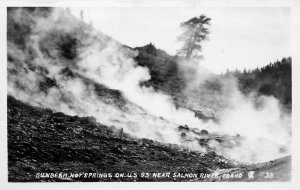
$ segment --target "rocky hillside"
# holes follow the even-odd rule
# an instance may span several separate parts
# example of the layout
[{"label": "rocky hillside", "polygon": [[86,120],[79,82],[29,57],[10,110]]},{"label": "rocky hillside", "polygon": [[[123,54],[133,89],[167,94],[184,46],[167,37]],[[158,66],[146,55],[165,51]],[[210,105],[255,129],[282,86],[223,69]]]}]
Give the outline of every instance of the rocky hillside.
[{"label": "rocky hillside", "polygon": [[[240,164],[234,163],[213,152],[203,153],[191,151],[172,144],[164,144],[148,139],[135,139],[125,134],[96,122],[94,118],[90,117],[85,118],[74,116],[69,116],[59,112],[54,112],[50,110],[29,106],[9,96],[7,100],[8,102],[8,157],[9,181],[13,182],[44,181],[171,181],[188,181],[191,179],[181,178],[177,179],[163,178],[159,179],[153,178],[145,178],[141,177],[141,172],[172,172],[211,173],[215,170],[232,168],[240,166]],[[80,173],[84,172],[89,173],[138,173],[138,178],[80,178],[76,179],[64,178],[36,178],[37,172],[49,173],[58,172],[73,173]]]},{"label": "rocky hillside", "polygon": [[[108,127],[96,122],[93,117],[85,117],[69,116],[62,113],[52,111],[48,109],[33,107],[23,103],[10,96],[7,98],[8,104],[8,181],[13,182],[56,181],[65,181],[69,182],[74,181],[250,181],[247,176],[248,171],[252,171],[256,172],[254,181],[289,181],[291,178],[291,159],[288,157],[260,164],[247,165],[231,161],[219,155],[212,151],[206,153],[202,153],[188,150],[172,144],[164,144],[148,139],[136,139],[115,129]],[[206,178],[202,175],[218,173],[220,178]],[[170,177],[156,177],[154,173],[170,173]],[[67,175],[62,177],[49,177],[57,173],[62,173]],[[95,175],[105,174],[111,173],[112,177],[101,177]],[[239,178],[230,178],[230,174],[238,176],[241,172],[243,177]],[[123,172],[125,177],[114,176]],[[71,176],[80,173],[83,176],[77,177]],[[267,173],[271,173],[273,177],[266,177]],[[149,173],[148,177],[142,173]],[[84,177],[85,174],[90,177]]]}]

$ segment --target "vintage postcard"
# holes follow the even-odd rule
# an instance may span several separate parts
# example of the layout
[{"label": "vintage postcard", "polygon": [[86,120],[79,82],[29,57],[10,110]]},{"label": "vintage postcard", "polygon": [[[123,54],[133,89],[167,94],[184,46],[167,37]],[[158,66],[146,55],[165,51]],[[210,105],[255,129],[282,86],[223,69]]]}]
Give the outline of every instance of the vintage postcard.
[{"label": "vintage postcard", "polygon": [[130,185],[137,182],[153,182],[157,185],[172,182],[171,186],[186,184],[195,187],[214,187],[219,183],[230,189],[238,182],[269,185],[275,182],[287,182],[276,187],[292,189],[296,165],[292,162],[295,152],[292,148],[295,124],[291,121],[295,118],[294,83],[291,75],[297,67],[294,60],[295,50],[294,22],[295,12],[293,0],[283,5],[278,2],[257,4],[228,4],[224,0],[210,5],[208,1],[130,1],[75,2],[71,1],[25,2],[19,3],[7,1],[3,7],[5,19],[5,43],[5,58],[1,68],[7,89],[1,93],[6,102],[5,121],[5,146],[6,180],[7,186],[29,182],[33,185],[45,182],[61,182],[65,185],[81,182],[80,187],[93,181],[98,186],[123,182]]}]

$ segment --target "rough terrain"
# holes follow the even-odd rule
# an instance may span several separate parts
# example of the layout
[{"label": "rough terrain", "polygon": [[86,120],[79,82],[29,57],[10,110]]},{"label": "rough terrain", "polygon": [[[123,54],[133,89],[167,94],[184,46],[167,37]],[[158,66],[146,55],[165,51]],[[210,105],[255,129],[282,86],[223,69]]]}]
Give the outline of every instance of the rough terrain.
[{"label": "rough terrain", "polygon": [[[281,181],[285,181],[290,180],[291,159],[288,157],[262,164],[247,165],[231,161],[213,152],[203,153],[188,150],[172,144],[164,144],[147,139],[135,139],[118,131],[98,123],[91,117],[82,118],[77,116],[68,116],[62,113],[56,113],[48,109],[39,108],[30,106],[19,101],[12,97],[8,96],[8,166],[9,172],[8,181],[13,182],[54,181],[225,181],[248,181],[247,172],[254,171],[259,173],[258,177],[252,181],[268,181],[272,180]],[[110,173],[113,175],[116,173],[124,173],[125,177],[90,177],[86,178],[82,177],[75,178],[69,177],[61,178],[41,177],[42,173],[44,175],[54,173],[67,173],[68,175],[78,173],[85,173],[90,176],[102,173]],[[244,173],[243,178],[239,179],[211,179],[199,178],[200,174],[210,174],[217,171],[221,174],[226,173]],[[185,174],[188,173],[198,174],[197,178],[183,177],[172,177],[177,173]],[[156,172],[161,173],[171,173],[171,177],[155,177],[151,176]],[[272,172],[273,178],[269,179],[265,177],[267,172]],[[150,177],[141,177],[143,172],[152,174]]]},{"label": "rough terrain", "polygon": [[[231,162],[213,152],[204,154],[199,152],[190,151],[171,144],[163,144],[147,139],[136,139],[129,137],[124,133],[121,138],[120,133],[98,123],[92,118],[82,118],[75,116],[68,116],[62,113],[55,113],[50,110],[29,106],[17,100],[12,97],[8,97],[8,151],[9,181],[15,182],[30,181],[60,181],[63,179],[46,179],[36,178],[36,172],[65,172],[76,173],[85,172],[89,173],[114,172],[122,173],[139,172],[179,172],[210,173],[214,170],[236,167],[236,163]],[[84,179],[80,178],[70,180],[83,181],[160,181],[166,180],[170,182],[170,179],[125,178],[121,179],[115,178],[91,179]],[[187,181],[191,179],[177,179],[180,181]]]}]

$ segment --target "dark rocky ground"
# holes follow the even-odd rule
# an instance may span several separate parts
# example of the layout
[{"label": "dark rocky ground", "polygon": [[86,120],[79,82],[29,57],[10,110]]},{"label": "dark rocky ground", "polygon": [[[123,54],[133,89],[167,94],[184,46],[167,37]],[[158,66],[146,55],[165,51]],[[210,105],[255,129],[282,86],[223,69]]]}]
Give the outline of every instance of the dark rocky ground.
[{"label": "dark rocky ground", "polygon": [[[177,172],[210,173],[216,169],[222,169],[236,167],[233,163],[223,160],[222,162],[223,157],[211,152],[204,154],[183,149],[175,145],[163,144],[147,139],[136,139],[120,135],[107,127],[95,122],[94,118],[83,118],[75,116],[68,116],[62,113],[55,113],[50,110],[29,106],[9,96],[8,99],[8,168],[9,172],[8,181],[13,182],[50,181],[63,181],[63,179],[48,179],[36,178],[36,172],[55,172],[78,173],[82,172],[93,173],[103,173],[112,172],[131,173],[136,172],[140,175],[141,172]],[[170,181],[170,179],[139,178],[121,178],[87,179],[81,178],[70,180],[84,181]],[[178,179],[178,181],[187,181],[190,179]]]},{"label": "dark rocky ground", "polygon": [[[175,145],[161,143],[147,139],[135,139],[125,134],[121,137],[119,133],[112,129],[98,123],[91,117],[87,117],[69,116],[62,113],[56,113],[48,109],[39,108],[30,106],[19,101],[8,95],[8,181],[13,182],[64,181],[221,181],[214,179],[190,178],[171,177],[176,173],[204,173],[208,174],[214,171],[222,171],[221,173],[247,172],[253,170],[261,173],[260,178],[254,179],[257,181],[269,181],[263,177],[266,171],[274,172],[274,176],[273,180],[285,181],[290,179],[290,157],[257,165],[245,165],[233,162],[213,152],[203,153],[187,150]],[[171,172],[170,177],[160,177],[154,178],[152,173],[156,172]],[[41,177],[41,175],[53,175],[53,173],[67,174],[64,178],[54,177]],[[229,179],[226,181],[247,181],[247,177],[245,174],[242,179]],[[113,177],[97,177],[100,173],[110,175]],[[114,173],[124,173],[125,177],[116,177]],[[83,175],[79,177],[70,177],[70,175],[76,173]],[[142,177],[143,172],[150,173],[149,177]],[[91,175],[85,179],[84,175]]]}]

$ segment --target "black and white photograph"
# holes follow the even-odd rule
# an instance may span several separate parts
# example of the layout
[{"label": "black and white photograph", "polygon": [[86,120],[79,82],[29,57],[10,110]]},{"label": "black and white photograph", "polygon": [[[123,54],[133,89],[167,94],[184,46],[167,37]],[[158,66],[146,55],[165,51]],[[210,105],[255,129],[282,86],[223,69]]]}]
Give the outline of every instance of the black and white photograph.
[{"label": "black and white photograph", "polygon": [[5,40],[6,54],[0,70],[5,70],[6,90],[2,92],[6,102],[6,123],[1,122],[5,128],[6,157],[2,158],[6,164],[6,180],[9,184],[28,182],[38,183],[47,182],[103,182],[173,182],[191,182],[196,185],[211,182],[292,182],[293,164],[293,128],[292,115],[294,104],[292,93],[295,84],[291,74],[294,69],[292,6],[203,6],[195,1],[163,1],[162,6],[156,1],[151,2],[129,0],[101,6],[84,5],[74,6],[70,0],[67,6],[53,3],[42,5],[5,5]]}]

